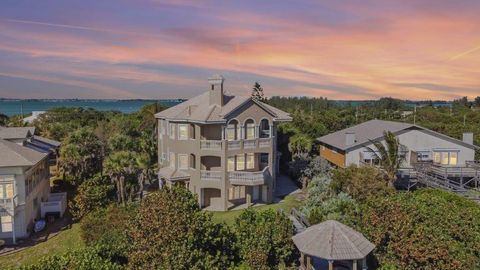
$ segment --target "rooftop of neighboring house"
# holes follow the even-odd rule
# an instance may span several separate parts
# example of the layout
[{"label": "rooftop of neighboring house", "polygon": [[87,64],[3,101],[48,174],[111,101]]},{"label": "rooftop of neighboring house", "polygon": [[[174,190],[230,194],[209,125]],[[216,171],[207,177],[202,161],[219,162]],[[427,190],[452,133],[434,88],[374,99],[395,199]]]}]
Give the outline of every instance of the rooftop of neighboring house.
[{"label": "rooftop of neighboring house", "polygon": [[35,131],[35,127],[0,127],[0,139],[11,139],[9,140],[16,139],[24,139],[34,135]]},{"label": "rooftop of neighboring house", "polygon": [[215,75],[209,78],[209,82],[212,89],[198,96],[192,98],[180,104],[155,114],[156,118],[160,118],[164,119],[208,123],[224,123],[228,118],[228,116],[244,105],[251,101],[255,103],[273,116],[274,121],[291,121],[291,118],[289,114],[272,106],[259,101],[249,96],[236,96],[224,94],[223,84],[224,78],[219,75]]},{"label": "rooftop of neighboring house", "polygon": [[384,131],[389,131],[397,135],[400,132],[411,129],[421,130],[432,135],[445,139],[469,148],[479,148],[473,144],[473,136],[470,132],[468,137],[472,139],[467,142],[450,137],[414,124],[399,122],[379,120],[375,119],[326,135],[317,139],[321,143],[331,146],[343,151],[348,151],[365,145],[373,141],[383,138]]},{"label": "rooftop of neighboring house", "polygon": [[38,151],[29,148],[0,138],[0,153],[2,153],[0,156],[0,167],[9,167],[32,166],[36,164],[46,157],[48,153],[42,153]]}]

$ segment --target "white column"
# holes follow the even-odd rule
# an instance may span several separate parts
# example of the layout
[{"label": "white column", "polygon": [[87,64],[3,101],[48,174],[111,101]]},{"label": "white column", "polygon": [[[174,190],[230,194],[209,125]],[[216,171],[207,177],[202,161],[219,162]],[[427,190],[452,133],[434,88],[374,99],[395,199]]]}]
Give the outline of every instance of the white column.
[{"label": "white column", "polygon": [[365,258],[363,259],[362,260],[362,270],[367,270],[368,269],[366,261],[366,258]]}]

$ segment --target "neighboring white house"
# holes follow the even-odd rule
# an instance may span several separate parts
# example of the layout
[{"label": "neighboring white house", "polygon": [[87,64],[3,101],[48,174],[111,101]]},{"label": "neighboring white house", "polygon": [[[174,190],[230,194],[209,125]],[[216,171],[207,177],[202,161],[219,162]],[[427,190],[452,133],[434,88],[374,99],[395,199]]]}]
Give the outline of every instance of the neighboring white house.
[{"label": "neighboring white house", "polygon": [[50,194],[49,171],[49,156],[55,156],[61,143],[55,141],[33,135],[34,131],[32,128],[10,128],[0,127],[0,239],[12,240],[14,244],[17,238],[27,238],[32,231],[34,220],[41,217],[41,213],[57,213],[62,215],[65,208],[66,201],[65,194],[55,195]]},{"label": "neighboring white house", "polygon": [[345,167],[353,164],[358,165],[362,163],[375,163],[375,154],[370,151],[369,148],[375,149],[371,141],[384,141],[383,136],[384,131],[389,131],[395,134],[399,139],[401,144],[406,147],[406,151],[403,153],[406,157],[406,161],[403,167],[407,168],[411,167],[413,163],[420,161],[431,161],[435,164],[447,166],[465,166],[466,161],[473,161],[475,156],[475,149],[479,147],[473,145],[473,133],[464,133],[462,141],[416,125],[407,123],[377,120],[371,120],[349,128],[332,133],[317,139],[320,144],[320,155],[334,164],[341,167]]},{"label": "neighboring white house", "polygon": [[39,152],[6,140],[0,139],[0,238],[5,239],[10,239],[23,238],[28,236],[32,229],[34,219],[40,217],[40,206],[41,202],[46,201],[50,192],[49,175],[48,154]]},{"label": "neighboring white house", "polygon": [[39,116],[47,112],[45,111],[32,111],[32,115],[24,118],[23,120],[25,123],[29,123],[29,124],[33,123],[36,119],[38,119]]}]

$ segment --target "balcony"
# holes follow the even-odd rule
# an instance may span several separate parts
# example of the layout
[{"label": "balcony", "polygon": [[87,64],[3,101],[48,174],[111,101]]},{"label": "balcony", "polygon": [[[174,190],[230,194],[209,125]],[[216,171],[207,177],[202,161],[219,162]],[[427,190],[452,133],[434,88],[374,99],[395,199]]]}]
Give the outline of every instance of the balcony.
[{"label": "balcony", "polygon": [[[249,139],[235,140],[225,141],[229,151],[230,150],[252,149],[256,149],[258,148],[263,149],[272,147],[272,138],[257,138],[253,139]],[[223,149],[223,140],[200,140],[200,149],[202,150],[219,151]]]},{"label": "balcony", "polygon": [[236,185],[253,186],[260,185],[264,185],[270,177],[270,174],[267,166],[261,171],[254,172],[240,171],[236,171],[228,172],[228,177],[231,184]]},{"label": "balcony", "polygon": [[202,140],[200,143],[200,148],[203,150],[221,150],[222,148],[222,141],[220,140]]},{"label": "balcony", "polygon": [[200,179],[203,181],[221,181],[223,177],[223,172],[221,171],[216,171],[202,170],[201,172]]}]

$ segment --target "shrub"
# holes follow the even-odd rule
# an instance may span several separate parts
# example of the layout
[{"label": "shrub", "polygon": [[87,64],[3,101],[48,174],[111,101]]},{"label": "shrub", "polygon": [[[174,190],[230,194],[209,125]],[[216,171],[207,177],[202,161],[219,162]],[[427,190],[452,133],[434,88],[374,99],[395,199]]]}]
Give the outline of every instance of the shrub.
[{"label": "shrub", "polygon": [[37,263],[32,265],[20,267],[19,269],[24,270],[69,270],[73,269],[78,270],[118,270],[122,267],[112,262],[109,260],[101,257],[98,253],[98,248],[84,248],[76,250],[67,252],[63,254],[59,255],[55,255],[43,258]]},{"label": "shrub", "polygon": [[349,194],[354,199],[358,201],[363,201],[372,196],[384,196],[393,193],[394,189],[388,186],[384,179],[383,174],[376,168],[368,166],[359,167],[351,166],[344,169],[337,169],[333,171],[330,186],[333,192],[337,193],[344,192]]},{"label": "shrub", "polygon": [[126,264],[128,260],[128,253],[129,243],[125,232],[128,225],[128,221],[134,217],[136,209],[136,206],[132,204],[126,206],[122,206],[113,204],[106,208],[101,208],[89,214],[82,219],[80,223],[81,235],[82,240],[89,246],[98,246],[102,257],[109,258],[114,262],[122,264]]},{"label": "shrub", "polygon": [[348,194],[343,192],[337,193],[331,189],[331,179],[327,176],[318,176],[313,178],[307,190],[307,197],[301,210],[311,224],[316,224],[329,219],[343,221],[348,213],[350,208],[355,207],[355,201]]},{"label": "shrub", "polygon": [[384,269],[423,269],[427,270],[440,269],[446,270],[455,269],[480,269],[480,207],[475,203],[451,193],[445,191],[428,189],[422,189],[412,193],[401,192],[390,196],[370,198],[360,206],[358,210],[351,214],[352,222],[370,241],[377,245],[375,255]]},{"label": "shrub", "polygon": [[114,195],[114,187],[109,180],[104,177],[100,175],[95,175],[93,178],[86,180],[78,186],[77,193],[70,205],[71,212],[75,220],[80,220],[82,217],[98,208],[103,207],[107,205],[111,202]]},{"label": "shrub", "polygon": [[142,202],[137,214],[130,224],[128,232],[131,248],[129,259],[129,266],[133,269],[225,269],[237,262],[234,247],[234,236],[225,225],[214,223],[211,219],[211,214],[201,211],[198,205],[197,200],[190,191],[181,187],[168,188],[166,187],[159,191],[149,194]]},{"label": "shrub", "polygon": [[291,265],[297,257],[296,249],[291,238],[293,235],[293,227],[291,222],[285,214],[281,212],[277,212],[273,210],[257,211],[251,209],[247,209],[236,219],[234,227],[236,232],[240,255],[243,261],[252,269],[270,269],[275,268],[279,265],[284,264]]}]

